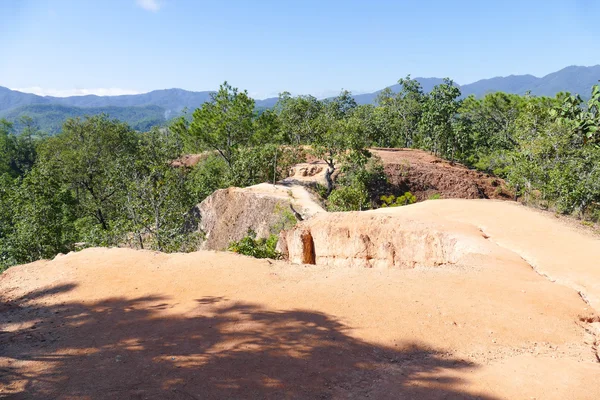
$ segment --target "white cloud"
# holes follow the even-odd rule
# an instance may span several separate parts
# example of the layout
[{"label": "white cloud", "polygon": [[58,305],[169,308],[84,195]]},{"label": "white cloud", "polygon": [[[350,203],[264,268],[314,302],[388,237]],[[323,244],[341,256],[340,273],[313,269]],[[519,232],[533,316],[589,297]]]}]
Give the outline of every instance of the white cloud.
[{"label": "white cloud", "polygon": [[12,88],[10,89],[26,93],[30,93],[42,96],[66,97],[73,96],[96,95],[101,96],[114,96],[132,94],[138,94],[142,92],[133,90],[118,88],[101,88],[79,89],[47,89],[39,87],[30,87],[26,88]]},{"label": "white cloud", "polygon": [[161,0],[136,0],[136,4],[143,9],[148,11],[155,12],[159,11],[162,6],[163,5]]}]

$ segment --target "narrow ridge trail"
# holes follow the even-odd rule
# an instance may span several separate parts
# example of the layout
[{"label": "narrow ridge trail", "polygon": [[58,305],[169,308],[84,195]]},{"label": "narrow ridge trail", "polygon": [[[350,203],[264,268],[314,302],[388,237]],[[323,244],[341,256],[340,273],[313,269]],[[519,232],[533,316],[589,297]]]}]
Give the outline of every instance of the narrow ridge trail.
[{"label": "narrow ridge trail", "polygon": [[516,203],[485,200],[472,200],[448,199],[437,205],[430,201],[416,204],[404,210],[415,216],[419,215],[468,223],[479,227],[483,233],[500,246],[510,250],[522,257],[538,273],[557,283],[574,289],[598,312],[600,312],[600,236],[596,236],[582,228],[578,229],[553,216],[548,212],[536,211]]}]

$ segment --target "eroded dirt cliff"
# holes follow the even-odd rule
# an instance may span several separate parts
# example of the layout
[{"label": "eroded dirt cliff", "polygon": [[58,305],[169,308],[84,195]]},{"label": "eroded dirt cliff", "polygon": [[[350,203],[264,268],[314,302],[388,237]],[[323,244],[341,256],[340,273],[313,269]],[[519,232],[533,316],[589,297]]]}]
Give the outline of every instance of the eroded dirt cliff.
[{"label": "eroded dirt cliff", "polygon": [[231,241],[238,241],[248,234],[249,229],[254,231],[259,238],[264,238],[293,226],[298,220],[307,219],[318,213],[324,212],[323,208],[314,200],[311,195],[304,187],[293,185],[288,186],[267,184],[266,183],[244,188],[231,188],[218,190],[198,205],[195,210],[197,228],[204,236],[201,245],[202,249],[211,250],[225,250]]}]

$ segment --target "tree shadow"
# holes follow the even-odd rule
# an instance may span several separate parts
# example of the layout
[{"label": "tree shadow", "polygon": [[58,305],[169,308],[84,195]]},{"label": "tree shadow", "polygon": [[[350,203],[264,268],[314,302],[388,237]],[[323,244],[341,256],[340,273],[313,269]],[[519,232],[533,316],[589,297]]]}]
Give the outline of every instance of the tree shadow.
[{"label": "tree shadow", "polygon": [[350,337],[348,328],[330,315],[306,310],[281,311],[267,309],[256,304],[237,302],[221,297],[201,297],[184,313],[166,297],[112,298],[96,302],[68,302],[52,304],[46,296],[73,290],[75,284],[35,291],[14,300],[0,294],[3,305],[0,321],[5,328],[0,335],[0,398],[21,399],[79,398],[100,399],[290,399],[369,398],[411,399],[484,398],[456,389],[461,382],[452,376],[452,371],[477,368],[475,364],[445,355],[417,344],[402,343],[396,348],[386,348]]}]

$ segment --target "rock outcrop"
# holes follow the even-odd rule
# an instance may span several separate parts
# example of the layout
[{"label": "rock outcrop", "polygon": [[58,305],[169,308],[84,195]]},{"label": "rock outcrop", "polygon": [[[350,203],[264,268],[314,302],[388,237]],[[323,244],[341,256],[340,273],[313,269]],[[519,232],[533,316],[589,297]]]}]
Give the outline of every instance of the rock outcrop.
[{"label": "rock outcrop", "polygon": [[288,177],[282,180],[283,183],[291,184],[308,185],[308,186],[316,184],[326,185],[327,184],[325,176],[328,166],[324,161],[315,160],[315,161],[297,164],[290,168]]},{"label": "rock outcrop", "polygon": [[265,238],[272,234],[277,234],[282,230],[290,228],[300,219],[306,219],[318,213],[324,212],[323,208],[315,202],[305,188],[298,186],[273,185],[265,183],[245,188],[231,188],[218,190],[195,207],[194,213],[197,217],[197,229],[205,236],[200,248],[208,250],[225,250],[230,242],[242,239],[251,230],[255,232],[258,238]]},{"label": "rock outcrop", "polygon": [[279,249],[291,262],[296,263],[346,267],[387,268],[413,268],[417,266],[435,266],[443,264],[454,264],[467,255],[489,252],[487,244],[479,231],[470,226],[457,223],[450,225],[433,221],[412,218],[396,209],[391,211],[394,215],[370,212],[334,213],[320,214],[309,220],[301,223],[280,235]]}]

